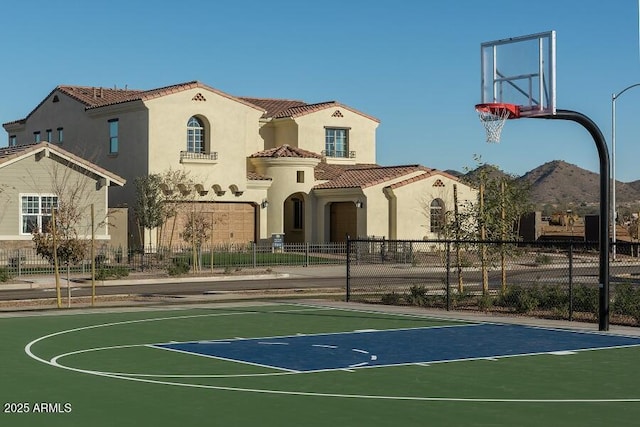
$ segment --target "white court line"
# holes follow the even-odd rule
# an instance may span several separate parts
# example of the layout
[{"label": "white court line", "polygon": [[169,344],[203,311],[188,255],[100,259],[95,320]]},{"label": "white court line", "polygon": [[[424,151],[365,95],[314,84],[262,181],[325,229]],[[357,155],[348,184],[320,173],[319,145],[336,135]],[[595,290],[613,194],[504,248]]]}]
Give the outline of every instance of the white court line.
[{"label": "white court line", "polygon": [[[201,315],[177,316],[162,318],[141,319],[87,326],[61,331],[40,337],[28,343],[25,347],[25,353],[30,357],[40,362],[51,366],[76,372],[129,381],[202,389],[210,389],[228,391],[235,391],[277,395],[286,395],[341,398],[386,400],[423,401],[475,402],[546,403],[634,403],[640,402],[640,398],[600,399],[530,399],[484,398],[433,397],[423,396],[396,396],[326,393],[299,391],[292,391],[231,387],[155,380],[147,378],[137,378],[113,373],[81,369],[59,364],[58,360],[66,355],[59,355],[48,361],[33,353],[32,347],[39,342],[57,336],[79,331],[119,325],[177,319],[183,318],[210,317],[225,315],[252,314],[269,314],[269,311],[259,312],[216,313]],[[76,354],[93,350],[89,349],[65,354],[67,355]],[[595,349],[584,349],[584,351],[597,350]],[[405,329],[422,329],[420,328],[401,328]],[[635,345],[619,347],[636,347]],[[348,368],[341,370],[351,372]],[[407,365],[416,365],[415,362]],[[536,353],[540,354],[550,354],[548,353]],[[475,360],[473,359],[461,359],[465,360]]]}]

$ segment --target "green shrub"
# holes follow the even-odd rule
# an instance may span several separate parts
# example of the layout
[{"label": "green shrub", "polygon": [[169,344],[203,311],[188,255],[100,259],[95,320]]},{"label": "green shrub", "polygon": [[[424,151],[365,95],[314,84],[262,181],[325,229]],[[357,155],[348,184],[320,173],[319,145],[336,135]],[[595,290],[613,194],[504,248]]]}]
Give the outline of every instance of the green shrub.
[{"label": "green shrub", "polygon": [[95,277],[96,280],[101,280],[118,279],[129,275],[129,268],[125,266],[115,266],[113,267],[103,266],[96,270]]},{"label": "green shrub", "polygon": [[585,285],[581,285],[574,288],[573,293],[573,305],[574,311],[591,313],[595,314],[598,312],[599,300],[599,290],[595,287],[589,287]]},{"label": "green shrub", "polygon": [[4,267],[0,267],[0,282],[6,282],[12,278],[12,277],[8,269]]},{"label": "green shrub", "polygon": [[539,288],[538,294],[539,304],[539,308],[547,310],[561,310],[568,306],[569,300],[569,296],[568,289],[560,285],[547,285]]},{"label": "green shrub", "polygon": [[427,289],[423,286],[412,285],[409,291],[409,294],[404,296],[407,303],[411,305],[421,306],[425,306],[427,301]]},{"label": "green shrub", "polygon": [[630,283],[624,283],[616,285],[615,292],[613,297],[612,312],[620,315],[633,317],[636,323],[640,323],[640,289],[638,289]]},{"label": "green shrub", "polygon": [[381,301],[383,304],[388,305],[399,305],[401,300],[401,295],[395,292],[390,292],[392,293],[387,293],[382,296]]},{"label": "green shrub", "polygon": [[171,260],[171,262],[167,268],[167,271],[170,276],[177,276],[188,273],[190,270],[190,263],[188,258],[184,257],[176,257]]},{"label": "green shrub", "polygon": [[501,294],[497,304],[504,307],[513,308],[518,313],[524,314],[535,310],[540,304],[537,288],[533,285],[527,286],[513,285]]},{"label": "green shrub", "polygon": [[473,299],[473,295],[466,289],[461,292],[455,291],[450,294],[450,302],[453,308],[457,307],[462,306]]},{"label": "green shrub", "polygon": [[478,306],[480,310],[484,311],[488,311],[494,306],[495,300],[491,295],[482,295],[478,300]]}]

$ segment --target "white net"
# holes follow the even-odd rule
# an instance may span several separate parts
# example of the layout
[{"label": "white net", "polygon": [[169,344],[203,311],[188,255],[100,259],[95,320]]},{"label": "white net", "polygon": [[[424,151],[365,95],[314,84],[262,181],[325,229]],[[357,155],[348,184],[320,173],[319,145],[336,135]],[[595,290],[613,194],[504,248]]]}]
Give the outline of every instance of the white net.
[{"label": "white net", "polygon": [[495,109],[479,108],[477,111],[480,119],[486,131],[486,141],[489,143],[499,143],[503,126],[510,115],[510,111],[506,108]]}]

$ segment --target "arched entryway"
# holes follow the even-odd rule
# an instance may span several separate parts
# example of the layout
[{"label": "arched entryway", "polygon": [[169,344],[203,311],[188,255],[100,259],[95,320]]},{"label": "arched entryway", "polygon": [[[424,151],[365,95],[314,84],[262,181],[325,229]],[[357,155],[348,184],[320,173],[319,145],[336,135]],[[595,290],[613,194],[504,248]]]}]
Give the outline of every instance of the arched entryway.
[{"label": "arched entryway", "polygon": [[306,223],[307,194],[301,193],[294,193],[285,200],[284,205],[284,239],[285,243],[305,243],[305,229],[310,225]]}]

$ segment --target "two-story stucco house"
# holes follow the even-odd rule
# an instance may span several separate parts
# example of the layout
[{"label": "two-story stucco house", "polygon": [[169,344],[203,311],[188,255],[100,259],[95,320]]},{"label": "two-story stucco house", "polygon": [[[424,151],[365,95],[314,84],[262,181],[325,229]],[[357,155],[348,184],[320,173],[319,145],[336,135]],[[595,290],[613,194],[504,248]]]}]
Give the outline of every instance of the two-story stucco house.
[{"label": "two-story stucco house", "polygon": [[190,201],[206,216],[211,215],[214,242],[243,243],[270,238],[274,234],[284,234],[284,242],[316,242],[343,241],[346,235],[359,236],[373,235],[401,239],[438,237],[444,212],[453,209],[453,185],[457,186],[458,201],[475,199],[475,192],[447,173],[417,165],[384,167],[376,165],[376,132],[379,122],[376,118],[335,101],[310,104],[295,100],[251,98],[233,96],[196,81],[150,90],[112,89],[97,87],[57,86],[26,118],[4,124],[10,146],[49,141],[125,178],[129,184],[110,192],[110,205],[130,207],[130,238],[136,238],[133,210],[136,200],[134,181],[136,177],[173,170],[185,171],[191,179],[189,184],[166,190],[192,194]]}]

